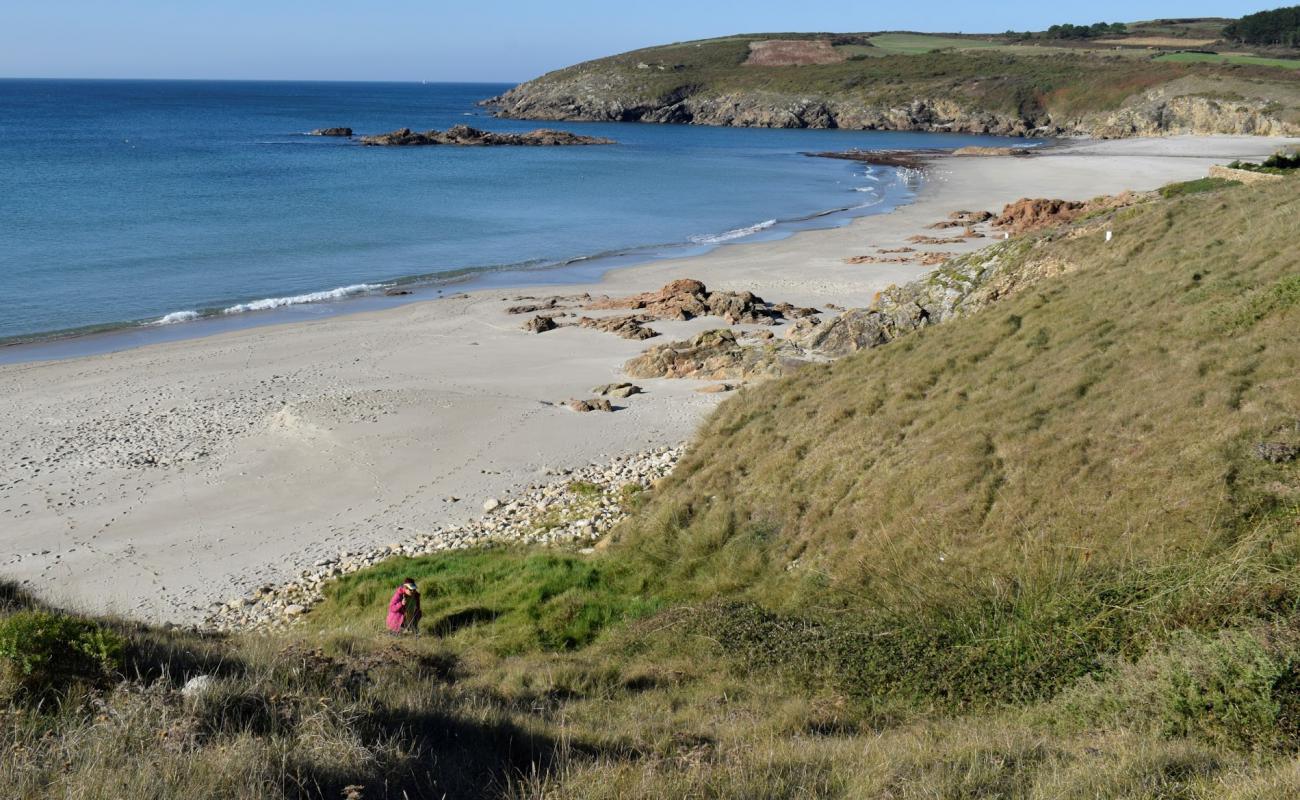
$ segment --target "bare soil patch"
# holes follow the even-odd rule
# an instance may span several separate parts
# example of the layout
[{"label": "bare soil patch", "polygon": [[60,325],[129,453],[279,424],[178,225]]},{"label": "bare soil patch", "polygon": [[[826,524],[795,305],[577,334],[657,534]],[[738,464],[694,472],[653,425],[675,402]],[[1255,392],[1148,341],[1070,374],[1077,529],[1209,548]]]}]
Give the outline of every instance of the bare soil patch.
[{"label": "bare soil patch", "polygon": [[751,66],[790,66],[839,63],[845,60],[844,54],[836,51],[828,40],[766,40],[750,42],[750,52],[745,64]]}]

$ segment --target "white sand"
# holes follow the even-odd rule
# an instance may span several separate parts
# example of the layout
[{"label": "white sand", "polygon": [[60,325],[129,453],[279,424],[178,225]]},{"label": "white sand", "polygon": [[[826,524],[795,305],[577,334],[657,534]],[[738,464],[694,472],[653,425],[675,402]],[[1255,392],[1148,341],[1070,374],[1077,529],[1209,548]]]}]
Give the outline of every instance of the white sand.
[{"label": "white sand", "polygon": [[[421,302],[396,309],[269,327],[79,359],[0,367],[0,575],[66,606],[156,620],[195,621],[209,602],[230,598],[262,582],[289,579],[324,554],[388,543],[481,513],[482,501],[537,479],[545,467],[575,466],[686,439],[721,396],[696,394],[690,381],[640,381],[648,393],[627,399],[617,414],[578,414],[550,403],[590,395],[590,387],[620,378],[620,364],[647,346],[722,324],[716,319],[653,325],[666,336],[644,344],[574,327],[534,336],[518,329],[524,318],[505,315],[503,298],[581,292],[620,294],[653,289],[676,277],[697,277],[714,289],[753,290],[770,301],[865,306],[877,290],[924,273],[917,264],[846,265],[844,258],[906,245],[910,237],[955,210],[992,210],[1025,195],[1079,199],[1203,176],[1211,164],[1267,154],[1287,142],[1246,137],[1176,138],[1074,144],[1031,158],[949,158],[936,161],[918,202],[886,215],[863,218],[841,229],[802,233],[778,242],[729,245],[706,255],[615,271],[597,286],[480,292],[468,298]],[[953,246],[912,246],[958,253],[990,242],[986,239]]]}]

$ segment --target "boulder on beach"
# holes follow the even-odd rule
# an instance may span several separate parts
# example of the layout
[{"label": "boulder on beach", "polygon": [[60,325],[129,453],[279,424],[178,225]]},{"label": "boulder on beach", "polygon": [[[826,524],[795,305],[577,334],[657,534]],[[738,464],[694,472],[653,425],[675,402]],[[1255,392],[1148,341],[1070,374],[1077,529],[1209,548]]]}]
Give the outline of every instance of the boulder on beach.
[{"label": "boulder on beach", "polygon": [[554,330],[559,327],[553,317],[538,315],[526,321],[522,327],[523,330],[535,333],[541,333]]},{"label": "boulder on beach", "polygon": [[590,310],[628,309],[641,311],[654,319],[675,320],[689,320],[697,317],[711,315],[720,316],[729,324],[772,324],[783,316],[782,311],[751,292],[735,292],[709,291],[702,282],[692,279],[678,279],[655,291],[619,298],[606,297],[594,300],[585,307]]},{"label": "boulder on beach", "polygon": [[624,316],[594,318],[590,317],[582,317],[577,321],[580,327],[594,329],[612,333],[626,339],[635,340],[643,340],[659,336],[657,332],[644,326],[645,322],[651,321],[653,317],[646,315],[630,315]]},{"label": "boulder on beach", "polygon": [[671,342],[653,347],[626,363],[623,370],[630,378],[701,378],[718,380],[778,376],[791,366],[781,354],[761,348],[741,344],[732,330],[720,329],[702,332],[688,341]]},{"label": "boulder on beach", "polygon": [[635,384],[624,382],[622,383],[614,383],[601,385],[593,388],[591,393],[602,396],[609,396],[617,398],[626,398],[632,395],[642,393],[643,389]]},{"label": "boulder on beach", "polygon": [[576,412],[583,413],[596,411],[607,412],[613,412],[614,408],[608,399],[601,398],[587,399],[589,400],[570,399],[567,404],[569,408]]}]

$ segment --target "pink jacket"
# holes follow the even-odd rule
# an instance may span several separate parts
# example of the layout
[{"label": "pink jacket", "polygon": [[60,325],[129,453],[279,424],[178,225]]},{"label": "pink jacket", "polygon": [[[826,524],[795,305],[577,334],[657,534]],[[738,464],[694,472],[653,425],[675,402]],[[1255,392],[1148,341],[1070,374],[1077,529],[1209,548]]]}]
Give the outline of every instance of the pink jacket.
[{"label": "pink jacket", "polygon": [[394,632],[400,631],[403,624],[406,595],[402,587],[398,587],[390,601],[386,621],[387,627]]}]

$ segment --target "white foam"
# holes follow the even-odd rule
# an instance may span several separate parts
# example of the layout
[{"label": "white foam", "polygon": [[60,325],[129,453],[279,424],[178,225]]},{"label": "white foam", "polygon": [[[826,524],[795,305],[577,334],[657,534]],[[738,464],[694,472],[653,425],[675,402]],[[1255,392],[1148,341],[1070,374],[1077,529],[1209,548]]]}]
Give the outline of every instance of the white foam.
[{"label": "white foam", "polygon": [[745,237],[777,225],[777,220],[771,219],[747,227],[730,230],[720,234],[706,235],[698,235],[689,237],[691,241],[697,244],[717,244]]},{"label": "white foam", "polygon": [[256,311],[268,310],[290,306],[342,299],[374,291],[383,288],[383,285],[371,284],[357,284],[330,290],[285,297],[268,298],[232,306],[225,309],[221,312],[228,315]]},{"label": "white foam", "polygon": [[196,319],[200,316],[197,311],[189,310],[172,312],[148,324],[153,325],[167,325],[191,321]]}]

